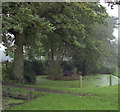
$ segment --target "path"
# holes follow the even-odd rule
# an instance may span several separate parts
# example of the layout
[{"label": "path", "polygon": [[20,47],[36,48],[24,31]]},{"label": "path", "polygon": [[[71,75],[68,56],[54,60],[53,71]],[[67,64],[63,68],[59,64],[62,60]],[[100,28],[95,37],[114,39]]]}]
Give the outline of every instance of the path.
[{"label": "path", "polygon": [[53,93],[62,94],[72,95],[79,96],[89,96],[87,95],[92,96],[99,96],[95,94],[84,94],[76,93],[64,92],[56,90],[45,89],[39,88],[27,87],[23,85],[17,85],[13,84],[3,83],[4,86],[13,87],[19,88],[23,88],[29,90],[41,92]]}]

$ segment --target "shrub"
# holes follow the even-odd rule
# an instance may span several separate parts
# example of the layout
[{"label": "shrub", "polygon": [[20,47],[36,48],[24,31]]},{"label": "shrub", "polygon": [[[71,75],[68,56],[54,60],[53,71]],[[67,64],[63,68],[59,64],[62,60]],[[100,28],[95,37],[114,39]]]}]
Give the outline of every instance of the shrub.
[{"label": "shrub", "polygon": [[51,77],[56,77],[57,74],[57,76],[60,75],[63,71],[63,67],[62,69],[61,63],[56,61],[57,62],[53,62],[47,65],[49,66],[45,67],[47,68],[46,71],[47,69],[47,73],[50,77],[53,76]]},{"label": "shrub", "polygon": [[109,67],[102,64],[100,64],[97,66],[96,67],[92,72],[92,73],[96,73],[107,74],[115,74],[113,75],[118,74],[118,72],[117,67],[113,66],[114,67]]},{"label": "shrub", "polygon": [[72,63],[65,61],[63,61],[61,65],[63,69],[63,71],[70,71],[74,68]]},{"label": "shrub", "polygon": [[28,83],[32,83],[32,84],[36,82],[36,75],[45,75],[46,74],[45,63],[43,61],[35,60],[32,61],[26,60],[24,62],[24,74],[25,82]]},{"label": "shrub", "polygon": [[46,74],[45,63],[46,62],[36,60],[35,59],[32,63],[33,68],[36,75],[45,75]]},{"label": "shrub", "polygon": [[77,75],[65,76],[62,74],[58,74],[60,75],[53,75],[55,76],[49,75],[46,77],[47,79],[56,80],[62,80],[66,81],[79,80],[79,77],[81,76]]},{"label": "shrub", "polygon": [[25,83],[27,83],[34,84],[36,81],[36,76],[33,65],[32,66],[32,62],[25,60],[24,63],[24,77]]},{"label": "shrub", "polygon": [[12,74],[12,70],[13,68],[12,63],[9,63],[7,67],[7,71],[4,63],[2,66],[2,71],[3,77],[2,75],[3,81],[6,81],[14,79],[13,78]]},{"label": "shrub", "polygon": [[[46,74],[45,65],[44,67],[44,62],[36,60],[33,60],[32,62],[28,60],[24,60],[24,75],[25,83],[35,84],[34,83],[36,82],[36,75],[41,75]],[[12,71],[13,67],[11,62],[9,65],[8,63],[7,71],[4,63],[2,69],[3,73],[3,77],[2,75],[3,79],[3,80],[8,81],[9,80],[13,80]]]},{"label": "shrub", "polygon": [[120,76],[118,74],[118,67],[116,66],[112,67],[111,66],[110,71],[111,73],[116,76]]}]

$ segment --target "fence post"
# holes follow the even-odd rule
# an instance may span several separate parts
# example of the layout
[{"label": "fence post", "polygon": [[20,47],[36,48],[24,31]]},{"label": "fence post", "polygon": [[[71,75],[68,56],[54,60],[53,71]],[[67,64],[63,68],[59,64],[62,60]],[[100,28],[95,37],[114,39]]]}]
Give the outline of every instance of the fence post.
[{"label": "fence post", "polygon": [[79,87],[82,88],[82,76],[80,76],[79,83]]},{"label": "fence post", "polygon": [[112,86],[112,74],[110,74],[110,86]]}]

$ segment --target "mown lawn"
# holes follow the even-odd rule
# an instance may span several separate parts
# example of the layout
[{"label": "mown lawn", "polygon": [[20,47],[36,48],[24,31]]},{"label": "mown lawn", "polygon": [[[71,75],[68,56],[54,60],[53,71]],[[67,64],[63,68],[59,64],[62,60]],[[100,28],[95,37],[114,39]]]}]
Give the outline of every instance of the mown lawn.
[{"label": "mown lawn", "polygon": [[[109,75],[107,74],[102,75],[104,74],[95,74],[97,75],[84,76],[82,82],[83,88],[86,87],[100,87],[109,86]],[[61,81],[49,80],[44,77],[46,76],[38,76],[37,79],[37,84],[43,86],[41,85],[46,86],[58,87],[73,88],[79,88],[79,80],[67,81]],[[113,85],[118,84],[118,77],[114,76],[112,76],[112,83]]]},{"label": "mown lawn", "polygon": [[[75,87],[75,90],[79,89],[79,82],[80,84],[79,80],[67,81],[61,81],[49,80],[45,78],[47,76],[38,76],[37,79],[37,83],[33,85],[25,85],[25,86],[38,88],[49,89],[64,91],[67,89],[72,90],[72,88],[74,89]],[[110,85],[109,76],[110,75],[103,74],[105,75],[99,74],[95,75],[97,76],[87,76],[83,77],[82,84],[82,88],[86,90],[88,88],[92,89],[93,88],[97,88],[95,87],[99,88],[102,87],[106,87]],[[118,84],[118,77],[112,76],[112,85],[114,85]],[[21,85],[20,83],[19,85]]]},{"label": "mown lawn", "polygon": [[80,93],[82,95],[75,95],[52,93],[43,93],[45,94],[41,96],[34,100],[27,102],[24,104],[12,107],[10,110],[117,110],[118,108],[118,86],[111,86],[113,87],[98,88],[92,88],[87,90],[79,89],[80,90],[72,89],[71,91],[67,90],[66,92]]},{"label": "mown lawn", "polygon": [[[79,88],[79,81],[57,81],[49,80],[42,77],[44,76],[41,76],[37,77],[37,84],[33,85],[23,85],[26,87],[38,88],[61,91],[65,93],[63,94],[55,93],[43,92],[37,91],[27,90],[24,88],[20,88],[12,87],[10,91],[14,92],[11,94],[18,94],[19,92],[27,94],[28,93],[31,91],[32,91],[33,97],[39,94],[40,96],[39,95],[36,99],[32,99],[28,101],[24,102],[24,104],[19,105],[8,108],[11,110],[118,110],[118,85],[109,86],[101,84],[101,86],[100,83],[102,79],[107,80],[106,76],[105,78],[105,75],[103,79],[97,76],[96,78],[87,76],[87,77],[83,79],[83,88]],[[96,87],[97,86],[93,84],[95,84],[100,85]],[[96,80],[98,80],[98,84],[97,84]],[[71,92],[74,95],[70,95]],[[116,83],[118,82],[114,82],[114,84]],[[117,81],[116,78],[115,81]],[[7,88],[6,85],[5,88]]]}]

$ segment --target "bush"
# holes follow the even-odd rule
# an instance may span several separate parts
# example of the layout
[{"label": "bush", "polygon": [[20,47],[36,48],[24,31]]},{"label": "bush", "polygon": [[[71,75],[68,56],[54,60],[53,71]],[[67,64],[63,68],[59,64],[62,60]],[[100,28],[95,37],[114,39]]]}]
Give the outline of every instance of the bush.
[{"label": "bush", "polygon": [[72,68],[74,68],[72,63],[65,61],[63,61],[61,65],[63,69],[63,71],[70,71],[74,69]]},{"label": "bush", "polygon": [[100,64],[97,66],[96,67],[94,70],[93,72],[92,70],[92,73],[96,73],[107,74],[115,74],[113,75],[117,74],[117,70],[118,71],[116,67],[112,66],[114,67],[108,67],[102,64]]},{"label": "bush", "polygon": [[5,66],[7,65],[3,64],[2,67],[2,71],[3,77],[2,75],[3,81],[6,81],[14,79],[13,78],[12,74],[12,70],[13,68],[12,63],[9,63],[7,67],[7,71]]},{"label": "bush", "polygon": [[118,76],[119,76],[118,73],[119,73],[118,70],[118,66],[115,66],[111,68],[110,71],[113,75]]},{"label": "bush", "polygon": [[79,77],[81,76],[77,75],[65,76],[62,74],[58,74],[60,75],[53,75],[55,76],[49,75],[48,74],[47,79],[56,80],[62,80],[66,81],[79,80]]},{"label": "bush", "polygon": [[56,77],[56,75],[60,75],[63,71],[63,69],[61,65],[61,62],[57,61],[52,62],[47,64],[46,62],[46,64],[47,68],[46,66],[47,74],[48,75],[54,77]]},{"label": "bush", "polygon": [[118,69],[118,74],[117,74],[120,79],[120,69]]},{"label": "bush", "polygon": [[36,81],[36,76],[32,62],[25,60],[24,63],[24,75],[25,83],[34,84]]},{"label": "bush", "polygon": [[[24,60],[24,75],[25,83],[29,83],[34,84],[36,81],[36,75],[41,75],[46,74],[45,69],[44,62],[36,60],[32,61],[32,62],[28,60]],[[8,81],[9,80],[13,80],[12,71],[13,68],[12,63],[9,63],[7,69],[7,71],[4,63],[2,68],[3,74],[2,78],[3,76],[3,80]]]},{"label": "bush", "polygon": [[36,75],[45,75],[46,74],[45,63],[42,61],[34,60],[32,63],[33,68]]},{"label": "bush", "polygon": [[24,74],[25,82],[28,83],[32,83],[32,84],[36,82],[36,75],[45,75],[46,73],[45,64],[43,61],[35,60],[31,61],[33,62],[26,60],[24,62]]}]

